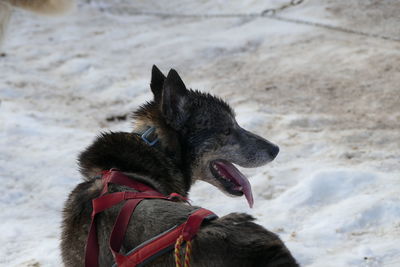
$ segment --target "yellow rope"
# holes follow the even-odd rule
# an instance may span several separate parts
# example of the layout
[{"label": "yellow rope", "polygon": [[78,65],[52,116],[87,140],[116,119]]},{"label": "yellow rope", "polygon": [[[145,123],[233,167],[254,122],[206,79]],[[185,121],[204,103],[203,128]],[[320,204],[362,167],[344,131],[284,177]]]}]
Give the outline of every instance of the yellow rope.
[{"label": "yellow rope", "polygon": [[181,245],[183,241],[183,235],[179,236],[177,240],[176,240],[174,253],[175,259],[176,267],[182,267],[180,251]]},{"label": "yellow rope", "polygon": [[187,241],[186,244],[185,258],[185,262],[184,267],[190,267],[190,257],[192,246],[191,241]]},{"label": "yellow rope", "polygon": [[[174,254],[175,259],[176,267],[182,267],[181,254],[180,252],[181,246],[183,242],[183,237],[182,235],[176,240]],[[190,256],[192,248],[192,246],[191,241],[187,241],[186,244],[186,248],[184,256],[184,267],[190,267]]]}]

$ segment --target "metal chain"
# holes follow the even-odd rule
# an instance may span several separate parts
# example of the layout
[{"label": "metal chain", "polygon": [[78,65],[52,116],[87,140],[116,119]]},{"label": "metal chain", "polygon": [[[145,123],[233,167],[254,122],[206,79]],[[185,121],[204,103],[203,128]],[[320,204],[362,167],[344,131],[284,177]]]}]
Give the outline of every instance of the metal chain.
[{"label": "metal chain", "polygon": [[[130,16],[148,16],[164,18],[185,18],[204,19],[227,18],[266,18],[274,20],[283,21],[289,23],[305,25],[351,34],[361,36],[389,41],[400,42],[400,37],[387,36],[383,35],[365,32],[343,27],[322,23],[317,22],[313,22],[301,19],[294,19],[281,16],[277,15],[277,13],[290,7],[296,6],[304,2],[304,0],[291,0],[290,2],[283,5],[277,8],[270,9],[266,9],[260,13],[246,13],[202,14],[189,14],[191,13],[183,14],[174,13],[152,12],[148,12],[134,11],[129,13]],[[124,8],[122,12],[118,12],[118,14],[124,13],[127,9]],[[105,11],[103,8],[100,10]]]},{"label": "metal chain", "polygon": [[263,17],[267,17],[271,19],[282,21],[290,23],[306,25],[325,29],[332,30],[345,33],[357,35],[371,38],[380,39],[388,41],[400,42],[400,38],[395,37],[391,36],[388,36],[360,31],[343,27],[326,24],[322,23],[314,22],[298,19],[287,18],[280,16],[267,16],[269,15]]},{"label": "metal chain", "polygon": [[290,7],[296,6],[304,2],[304,0],[292,0],[288,3],[284,4],[281,6],[277,8],[272,8],[266,9],[260,13],[262,14],[260,15],[275,15],[276,13],[286,9]]}]

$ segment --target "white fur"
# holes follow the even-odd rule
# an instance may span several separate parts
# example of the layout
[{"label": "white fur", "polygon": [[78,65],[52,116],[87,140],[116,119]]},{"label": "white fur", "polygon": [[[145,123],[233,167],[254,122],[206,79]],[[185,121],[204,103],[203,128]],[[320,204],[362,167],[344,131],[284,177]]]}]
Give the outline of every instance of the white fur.
[{"label": "white fur", "polygon": [[62,13],[70,9],[74,4],[74,0],[0,0],[1,1],[10,3],[13,6],[29,10],[35,12],[45,14],[57,14]]},{"label": "white fur", "polygon": [[59,14],[65,12],[70,9],[74,6],[75,0],[0,0],[0,46],[5,35],[6,29],[11,16],[13,7],[21,8],[42,14]]}]

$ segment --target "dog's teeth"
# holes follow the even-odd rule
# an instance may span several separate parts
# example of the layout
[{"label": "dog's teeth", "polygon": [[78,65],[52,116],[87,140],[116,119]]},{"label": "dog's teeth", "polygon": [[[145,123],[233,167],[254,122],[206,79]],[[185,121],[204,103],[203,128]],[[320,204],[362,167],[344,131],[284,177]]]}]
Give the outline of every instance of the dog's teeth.
[{"label": "dog's teeth", "polygon": [[241,186],[236,186],[232,189],[239,191],[243,191],[243,187]]},{"label": "dog's teeth", "polygon": [[225,176],[217,166],[216,164],[212,164],[212,166],[217,173],[218,173],[219,177],[229,182],[230,182],[230,179]]},{"label": "dog's teeth", "polygon": [[226,177],[222,175],[221,176],[224,180],[228,181],[230,180]]}]

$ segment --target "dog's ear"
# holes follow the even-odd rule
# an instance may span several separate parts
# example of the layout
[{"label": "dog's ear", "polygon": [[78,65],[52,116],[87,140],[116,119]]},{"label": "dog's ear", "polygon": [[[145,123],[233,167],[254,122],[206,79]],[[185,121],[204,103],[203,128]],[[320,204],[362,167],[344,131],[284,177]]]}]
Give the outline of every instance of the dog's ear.
[{"label": "dog's ear", "polygon": [[150,86],[151,90],[153,93],[154,97],[154,101],[158,103],[161,101],[163,86],[164,82],[166,78],[164,74],[160,71],[156,65],[153,65],[152,69],[152,73]]},{"label": "dog's ear", "polygon": [[169,125],[170,125],[176,130],[180,130],[188,116],[188,112],[186,110],[188,99],[188,91],[185,85],[180,77],[177,72],[173,69],[171,69],[164,83],[162,95],[162,103],[161,107],[163,115]]}]

